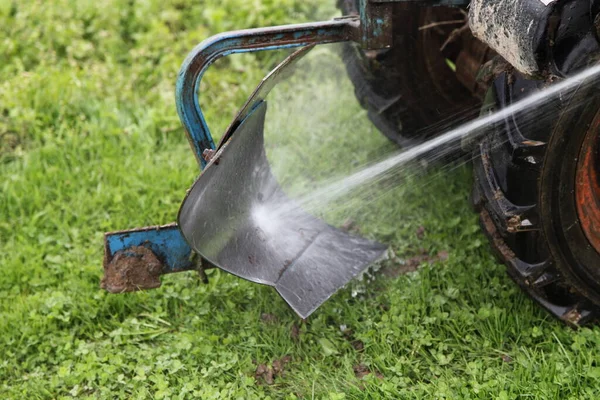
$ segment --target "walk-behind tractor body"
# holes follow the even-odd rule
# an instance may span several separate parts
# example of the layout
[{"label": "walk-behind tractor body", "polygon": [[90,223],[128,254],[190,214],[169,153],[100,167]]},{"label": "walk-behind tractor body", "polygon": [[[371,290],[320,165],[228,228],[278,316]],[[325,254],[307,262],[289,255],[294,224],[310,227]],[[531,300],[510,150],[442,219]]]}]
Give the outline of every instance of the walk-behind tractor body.
[{"label": "walk-behind tractor body", "polygon": [[[311,216],[288,199],[270,172],[263,144],[264,119],[267,110],[266,95],[306,52],[316,45],[344,42],[344,59],[357,96],[373,123],[389,138],[403,147],[418,144],[476,116],[473,109],[500,110],[595,63],[600,50],[598,38],[600,0],[339,0],[343,16],[330,21],[228,32],[208,39],[196,47],[182,65],[176,88],[177,110],[202,173],[187,194],[175,224],[106,233],[103,288],[116,293],[159,287],[161,274],[216,267],[252,281],[273,286],[300,316],[305,318],[337,290],[387,252],[384,245],[340,231]],[[600,305],[600,100],[594,86],[587,85],[552,102],[553,112],[542,114],[534,124],[512,114],[490,128],[481,139],[464,147],[475,154],[473,200],[484,230],[512,278],[537,302],[563,321],[577,325],[596,319]],[[215,146],[198,101],[199,84],[205,70],[217,59],[228,54],[301,47],[265,78]],[[270,210],[283,209],[276,221],[284,228],[270,233]]]}]

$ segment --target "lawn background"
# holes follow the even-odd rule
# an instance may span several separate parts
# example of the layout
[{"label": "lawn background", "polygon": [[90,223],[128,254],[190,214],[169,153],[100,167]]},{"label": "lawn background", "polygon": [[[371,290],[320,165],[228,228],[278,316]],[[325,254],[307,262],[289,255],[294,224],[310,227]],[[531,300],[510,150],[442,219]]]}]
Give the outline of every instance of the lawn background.
[{"label": "lawn background", "polygon": [[[312,0],[217,0],[0,1],[0,10],[0,399],[108,398],[173,399],[184,398],[400,398],[561,399],[598,398],[600,390],[600,330],[595,327],[573,330],[550,318],[519,291],[493,257],[468,204],[470,169],[464,165],[442,174],[432,171],[427,178],[409,175],[401,185],[370,202],[354,218],[363,235],[390,243],[396,254],[385,273],[377,274],[371,283],[354,283],[333,298],[302,324],[273,290],[212,270],[209,284],[204,286],[192,272],[164,277],[162,289],[141,293],[112,296],[100,290],[103,231],[173,222],[184,193],[198,172],[174,108],[174,84],[179,67],[186,54],[202,39],[221,31],[330,18],[335,12],[334,5]],[[273,111],[269,156],[281,166],[277,172],[284,181],[297,178],[305,183],[345,171],[346,160],[355,165],[392,150],[367,122],[359,106],[350,104],[352,93],[338,64],[330,72],[306,84],[295,99],[285,90],[274,94]],[[257,82],[283,54],[265,53],[222,60],[205,78],[201,96],[213,132],[221,132]],[[315,92],[330,97],[340,111],[336,115],[310,104]],[[307,125],[284,107],[287,101],[318,122]],[[428,258],[438,261],[398,277],[394,272]],[[316,72],[320,62],[334,53],[321,52],[308,59]],[[291,126],[301,133],[277,136]],[[339,162],[329,170],[326,155]],[[310,141],[301,134],[311,126]],[[276,369],[272,384],[266,371]]]}]

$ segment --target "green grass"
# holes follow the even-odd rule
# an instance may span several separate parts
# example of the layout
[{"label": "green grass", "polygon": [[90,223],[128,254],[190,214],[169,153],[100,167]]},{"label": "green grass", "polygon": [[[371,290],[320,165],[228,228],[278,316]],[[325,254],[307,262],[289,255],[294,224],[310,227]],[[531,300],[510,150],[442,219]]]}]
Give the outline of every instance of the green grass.
[{"label": "green grass", "polygon": [[[180,202],[198,171],[178,121],[174,104],[174,84],[181,61],[199,40],[219,31],[327,18],[334,12],[333,6],[298,0],[262,1],[223,0],[185,1],[0,1],[0,399],[112,398],[305,398],[328,399],[357,398],[598,399],[600,388],[600,330],[596,327],[572,330],[550,318],[520,292],[493,258],[469,205],[470,170],[465,166],[424,176],[407,173],[393,189],[375,190],[372,198],[352,197],[326,215],[333,220],[351,217],[364,235],[390,244],[397,256],[388,263],[392,270],[417,257],[447,252],[444,259],[405,275],[376,273],[370,282],[355,282],[335,296],[302,324],[273,290],[212,270],[206,286],[191,272],[165,276],[160,290],[112,296],[100,290],[103,231],[173,222]],[[301,191],[391,151],[393,147],[369,125],[334,54],[318,48],[306,58],[307,72],[278,89],[269,102],[268,152],[279,178],[293,191]],[[214,132],[221,132],[253,87],[282,54],[243,55],[220,61],[205,78],[201,99]],[[260,363],[268,366],[289,355],[284,374],[276,374],[272,385],[254,373]]]}]

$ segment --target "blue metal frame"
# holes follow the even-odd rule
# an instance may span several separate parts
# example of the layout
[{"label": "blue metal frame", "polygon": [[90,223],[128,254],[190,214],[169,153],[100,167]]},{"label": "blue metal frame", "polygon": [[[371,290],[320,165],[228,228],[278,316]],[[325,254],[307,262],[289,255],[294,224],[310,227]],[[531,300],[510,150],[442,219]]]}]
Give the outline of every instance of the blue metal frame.
[{"label": "blue metal frame", "polygon": [[215,149],[215,145],[199,104],[198,91],[203,74],[210,65],[219,58],[230,54],[299,47],[315,44],[321,44],[355,40],[359,26],[357,18],[340,18],[331,21],[234,31],[216,35],[200,43],[188,56],[183,63],[179,73],[176,88],[176,103],[178,113],[193,151],[201,167],[205,167],[206,163],[202,156],[203,151],[207,149]]},{"label": "blue metal frame", "polygon": [[139,228],[131,230],[107,233],[105,236],[105,257],[110,260],[119,251],[138,246],[147,247],[161,260],[164,266],[163,273],[168,273],[188,270],[196,268],[191,261],[192,250],[191,249],[181,234],[177,224],[173,223],[168,225]]}]

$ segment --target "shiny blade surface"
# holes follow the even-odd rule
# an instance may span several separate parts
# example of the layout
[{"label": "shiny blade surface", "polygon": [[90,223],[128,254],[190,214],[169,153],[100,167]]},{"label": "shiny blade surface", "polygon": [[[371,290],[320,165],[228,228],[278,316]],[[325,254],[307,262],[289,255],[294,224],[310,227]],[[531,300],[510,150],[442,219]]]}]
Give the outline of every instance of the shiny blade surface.
[{"label": "shiny blade surface", "polygon": [[254,282],[273,286],[300,317],[306,318],[327,299],[386,252],[387,246],[349,234],[333,227],[305,212],[284,193],[271,172],[265,152],[263,131],[267,107],[263,91],[257,90],[260,95],[246,103],[243,119],[237,123],[189,192],[180,209],[178,223],[184,237],[193,250],[221,269]]}]

